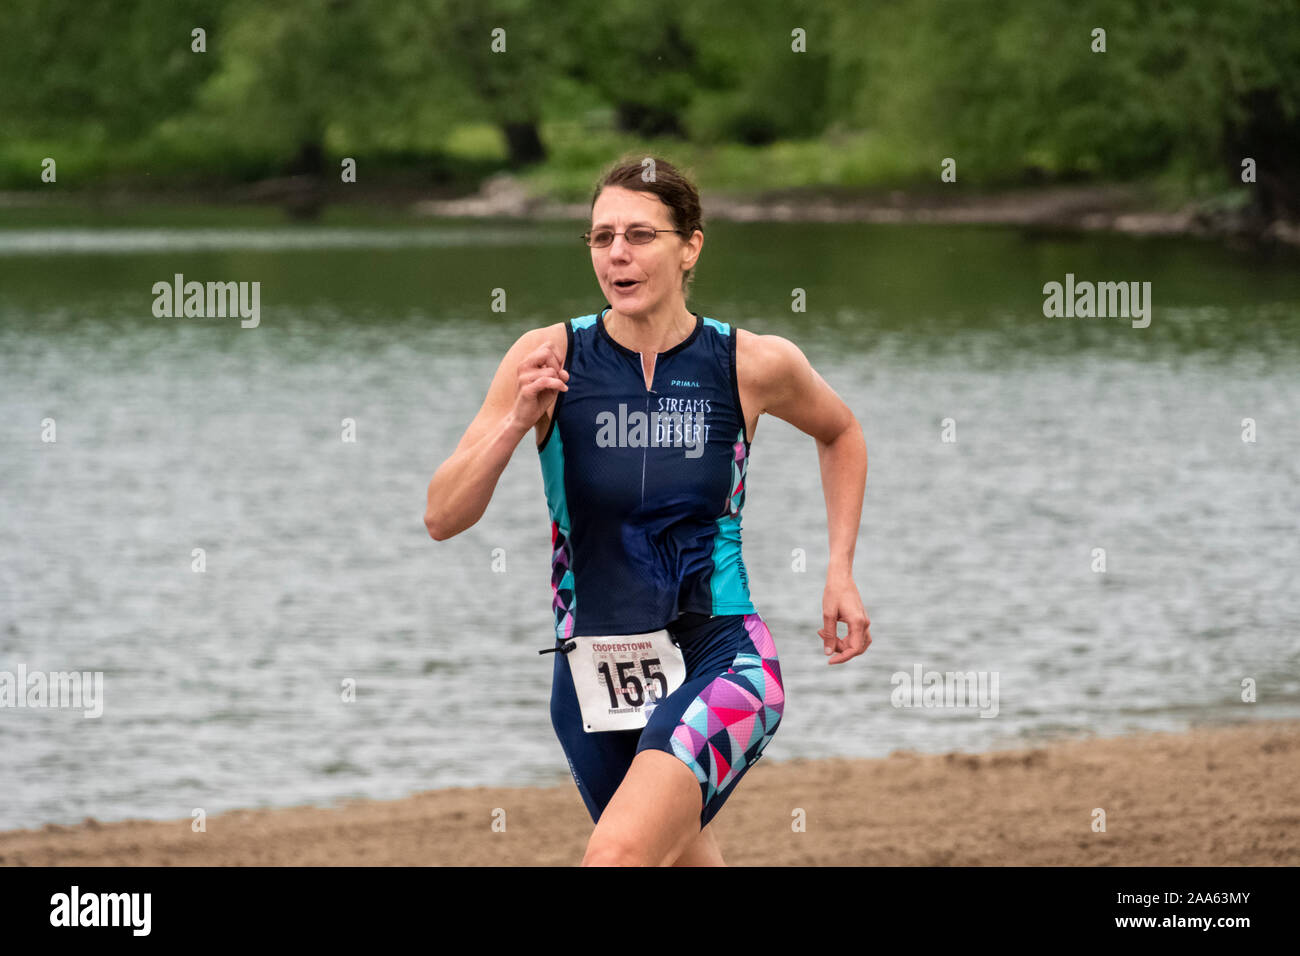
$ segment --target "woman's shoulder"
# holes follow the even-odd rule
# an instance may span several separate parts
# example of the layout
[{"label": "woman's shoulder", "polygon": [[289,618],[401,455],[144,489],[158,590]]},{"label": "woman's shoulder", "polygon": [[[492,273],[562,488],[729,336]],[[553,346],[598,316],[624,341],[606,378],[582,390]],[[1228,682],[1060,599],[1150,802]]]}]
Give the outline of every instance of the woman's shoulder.
[{"label": "woman's shoulder", "polygon": [[775,334],[756,334],[741,328],[736,328],[737,374],[758,382],[774,375],[784,375],[803,355],[802,351],[790,340]]},{"label": "woman's shoulder", "polygon": [[535,328],[530,332],[541,342],[549,342],[563,348],[567,340],[566,326],[570,320],[566,320]]},{"label": "woman's shoulder", "polygon": [[789,339],[775,334],[754,334],[738,328],[736,342],[737,351],[736,366],[737,381],[743,407],[758,409],[760,414],[786,400],[792,394],[797,393],[802,383],[806,383],[817,377],[801,349]]},{"label": "woman's shoulder", "polygon": [[550,344],[558,351],[562,363],[567,351],[567,339],[566,326],[567,322],[562,321],[545,326],[528,329],[518,336],[510,351],[520,356],[528,354],[539,347]]}]

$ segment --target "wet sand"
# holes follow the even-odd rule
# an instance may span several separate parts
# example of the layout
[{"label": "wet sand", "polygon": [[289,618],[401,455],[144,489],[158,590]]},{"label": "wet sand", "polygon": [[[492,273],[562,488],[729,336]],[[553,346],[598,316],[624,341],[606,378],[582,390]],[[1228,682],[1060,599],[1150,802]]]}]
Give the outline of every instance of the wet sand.
[{"label": "wet sand", "polygon": [[[728,864],[753,866],[880,865],[1300,865],[1300,722],[1258,722],[1179,733],[1076,739],[1029,749],[978,754],[922,755],[900,752],[878,759],[762,760],[748,773],[713,824]],[[426,865],[567,866],[580,861],[592,825],[573,784],[548,788],[459,788],[429,791],[395,801],[354,801],[336,807],[242,810],[208,816],[205,832],[192,832],[190,819],[58,825],[0,833],[0,865]],[[1105,810],[1105,832],[1094,831],[1094,811]],[[805,829],[794,828],[801,809]]]}]

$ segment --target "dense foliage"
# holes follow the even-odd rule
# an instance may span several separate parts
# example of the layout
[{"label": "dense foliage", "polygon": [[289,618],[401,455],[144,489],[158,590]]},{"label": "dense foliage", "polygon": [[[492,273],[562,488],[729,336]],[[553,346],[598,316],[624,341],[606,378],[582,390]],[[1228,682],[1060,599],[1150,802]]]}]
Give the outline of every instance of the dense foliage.
[{"label": "dense foliage", "polygon": [[[937,178],[941,158],[954,157],[963,182],[1002,184],[1080,177],[1114,180],[1172,174],[1209,192],[1239,183],[1242,159],[1257,160],[1261,198],[1276,211],[1300,212],[1300,0],[1080,0],[1009,4],[996,0],[716,0],[648,4],[638,0],[413,0],[401,4],[373,0],[128,0],[8,0],[0,33],[0,185],[29,187],[40,158],[56,149],[83,179],[146,171],[158,180],[249,179],[289,172],[320,173],[341,154],[441,168],[452,154],[478,151],[502,167],[558,161],[584,166],[608,155],[609,135],[630,143],[679,140],[696,148],[771,147],[818,140],[826,154],[806,180],[865,185]],[[191,31],[206,30],[206,52],[193,52]],[[1096,29],[1105,30],[1105,52],[1094,50]]]}]

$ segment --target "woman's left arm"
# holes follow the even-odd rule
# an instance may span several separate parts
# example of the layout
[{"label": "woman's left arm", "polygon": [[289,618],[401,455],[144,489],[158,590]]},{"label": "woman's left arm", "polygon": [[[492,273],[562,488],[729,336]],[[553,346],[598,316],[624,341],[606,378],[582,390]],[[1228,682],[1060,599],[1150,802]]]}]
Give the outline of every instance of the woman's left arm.
[{"label": "woman's left arm", "polygon": [[[849,408],[817,372],[797,345],[780,336],[765,335],[748,338],[748,366],[755,374],[751,380],[760,399],[760,410],[785,420],[816,440],[828,520],[829,564],[823,599],[823,628],[819,631],[831,664],[841,663],[863,653],[871,643],[870,622],[851,573],[864,495],[867,466],[867,452],[861,426]],[[849,632],[843,639],[837,635],[838,621],[845,621]]]}]

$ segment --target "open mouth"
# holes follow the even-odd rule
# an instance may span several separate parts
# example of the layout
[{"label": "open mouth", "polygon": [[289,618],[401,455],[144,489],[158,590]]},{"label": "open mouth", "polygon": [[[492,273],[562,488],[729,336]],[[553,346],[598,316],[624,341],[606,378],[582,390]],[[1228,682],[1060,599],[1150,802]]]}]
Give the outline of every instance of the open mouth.
[{"label": "open mouth", "polygon": [[637,280],[617,280],[612,284],[621,291],[629,291],[641,283]]}]

